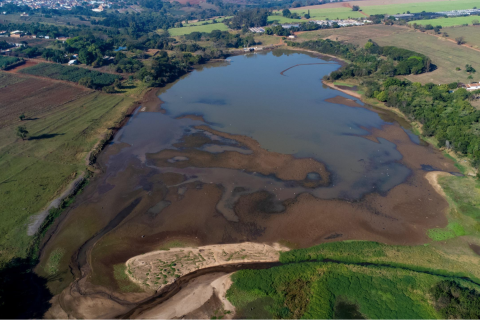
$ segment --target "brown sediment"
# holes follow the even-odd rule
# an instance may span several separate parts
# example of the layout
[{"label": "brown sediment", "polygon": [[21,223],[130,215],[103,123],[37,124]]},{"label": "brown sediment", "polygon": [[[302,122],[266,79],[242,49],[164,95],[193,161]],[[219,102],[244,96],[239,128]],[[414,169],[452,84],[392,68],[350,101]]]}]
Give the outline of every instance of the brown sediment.
[{"label": "brown sediment", "polygon": [[438,182],[438,180],[437,180],[439,176],[450,176],[451,174],[446,172],[438,171],[433,171],[431,172],[427,172],[425,176],[425,177],[436,191],[442,196],[445,198],[446,198],[445,192]]},{"label": "brown sediment", "polygon": [[337,96],[335,97],[324,100],[327,102],[332,103],[345,105],[351,107],[364,107],[358,103],[354,100],[350,99],[340,96]]},{"label": "brown sediment", "polygon": [[[141,201],[125,221],[98,241],[92,251],[90,261],[93,274],[78,286],[86,290],[91,282],[99,284],[113,296],[133,302],[138,295],[126,296],[117,294],[118,288],[112,274],[112,266],[126,261],[132,256],[159,249],[161,244],[178,237],[203,245],[252,241],[265,243],[283,241],[306,247],[330,241],[351,240],[370,240],[390,244],[421,244],[429,241],[425,231],[431,228],[446,226],[447,222],[444,212],[448,205],[444,198],[436,192],[425,177],[425,172],[421,170],[421,164],[427,163],[444,171],[456,171],[454,166],[432,147],[414,144],[399,125],[387,125],[381,129],[371,129],[371,136],[384,138],[397,144],[397,148],[405,156],[400,161],[412,170],[412,174],[406,182],[393,188],[385,195],[371,193],[357,201],[331,200],[318,199],[307,193],[302,194],[283,202],[284,212],[271,212],[266,201],[267,194],[259,192],[242,195],[235,204],[234,209],[239,222],[228,221],[215,209],[222,196],[222,187],[215,184],[193,182],[185,185],[186,190],[180,194],[178,187],[168,185],[162,180],[166,178],[158,174],[147,175],[148,168],[140,169],[133,164],[107,181],[116,187],[100,197],[95,191],[101,183],[100,179],[93,182],[65,221],[62,234],[84,227],[78,222],[88,220],[91,216],[100,217],[105,224],[118,212],[127,206],[133,199],[141,197]],[[115,302],[107,314],[107,306],[99,307],[95,314],[92,307],[88,313],[76,313],[75,308],[82,307],[75,299],[59,296],[56,305],[61,304],[63,310],[67,309],[69,315],[92,317],[102,314],[112,316],[116,312],[121,313],[125,306]],[[152,184],[148,190],[136,189],[138,177],[142,170]],[[256,150],[261,147],[251,138],[222,134],[225,137],[238,140]],[[162,200],[171,203],[155,215],[147,212]],[[66,238],[60,235],[50,244],[50,250],[56,245],[65,245]],[[72,241],[82,241],[68,238]]]},{"label": "brown sediment", "polygon": [[470,243],[469,246],[475,254],[480,255],[480,246],[476,244]]},{"label": "brown sediment", "polygon": [[201,121],[205,123],[206,123],[202,115],[199,115],[189,114],[187,115],[183,115],[176,118],[177,119],[189,119],[197,121]]},{"label": "brown sediment", "polygon": [[[174,296],[166,301],[143,311],[136,312],[132,318],[143,319],[171,319],[175,318],[198,319],[210,319],[214,317],[222,317],[222,319],[232,319],[235,309],[225,297],[226,293],[232,282],[230,278],[232,273],[217,272],[200,276],[192,280]],[[224,311],[230,311],[226,314]]]},{"label": "brown sediment", "polygon": [[332,83],[322,80],[322,83],[331,88],[342,92],[355,97],[361,99],[362,95],[354,91],[340,88]]},{"label": "brown sediment", "polygon": [[[318,173],[321,177],[316,185],[317,186],[321,185],[325,186],[329,184],[329,173],[323,164],[311,158],[298,159],[291,155],[277,153],[268,151],[262,148],[257,141],[249,137],[238,135],[234,135],[217,131],[205,126],[200,126],[196,128],[212,133],[221,137],[237,141],[252,151],[252,154],[244,154],[233,151],[227,151],[217,154],[199,150],[164,150],[154,154],[148,154],[147,159],[151,160],[159,167],[171,167],[184,168],[188,167],[211,168],[226,168],[244,170],[248,172],[257,172],[264,175],[269,175],[273,174],[281,180],[289,180],[302,181],[306,179],[307,174],[313,172]],[[177,156],[182,156],[188,158],[188,160],[172,163],[167,160]]]},{"label": "brown sediment", "polygon": [[150,88],[147,93],[145,93],[141,102],[141,112],[155,112],[166,113],[166,110],[161,107],[163,103],[163,101],[159,98],[157,94],[158,92],[158,88]]}]

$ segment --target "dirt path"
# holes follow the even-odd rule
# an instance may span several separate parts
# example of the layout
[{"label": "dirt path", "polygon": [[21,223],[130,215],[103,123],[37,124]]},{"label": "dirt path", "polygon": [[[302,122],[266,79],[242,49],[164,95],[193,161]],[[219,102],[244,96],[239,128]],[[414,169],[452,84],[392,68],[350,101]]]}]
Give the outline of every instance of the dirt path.
[{"label": "dirt path", "polygon": [[[347,7],[352,9],[353,12],[353,6],[349,3],[343,3],[343,7]],[[367,17],[369,16],[369,15],[360,10],[357,12],[359,12],[363,15]]]}]

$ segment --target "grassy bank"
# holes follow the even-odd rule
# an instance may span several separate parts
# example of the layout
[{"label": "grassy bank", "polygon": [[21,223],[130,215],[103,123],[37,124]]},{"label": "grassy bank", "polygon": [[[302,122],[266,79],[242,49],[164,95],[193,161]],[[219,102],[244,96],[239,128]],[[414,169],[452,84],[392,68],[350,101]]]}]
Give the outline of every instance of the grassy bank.
[{"label": "grassy bank", "polygon": [[[22,108],[17,112],[19,116],[22,110],[28,119],[20,123],[17,117],[3,124],[0,130],[0,165],[2,169],[0,173],[0,190],[1,200],[0,215],[2,222],[0,229],[2,236],[0,240],[1,262],[5,262],[15,257],[25,258],[34,238],[27,235],[27,228],[31,221],[31,217],[44,209],[50,201],[57,197],[76,176],[87,171],[87,155],[101,138],[106,134],[107,128],[114,127],[125,112],[135,99],[125,95],[109,95],[93,91],[86,91],[68,101],[55,102],[55,97],[62,94],[63,87],[55,84],[32,92],[30,97],[22,102]],[[4,75],[0,80],[0,95],[7,96],[9,91],[21,91],[27,85],[35,85],[41,80],[40,86],[44,85],[45,80],[17,78],[13,75]],[[15,130],[18,125],[24,125],[29,132],[27,140],[23,140],[15,135]],[[45,92],[52,97],[46,100],[51,102],[50,108],[35,109],[36,103],[40,103]]]},{"label": "grassy bank", "polygon": [[[454,303],[444,303],[441,307],[436,302],[438,296],[445,296],[446,302],[451,286],[455,286],[462,295],[469,295],[472,288],[478,290],[480,287],[472,283],[431,269],[423,270],[415,270],[416,260],[428,262],[429,267],[435,265],[438,259],[432,259],[431,252],[435,251],[428,247],[415,247],[389,246],[368,242],[342,242],[322,245],[308,249],[295,250],[282,254],[281,260],[291,264],[264,270],[242,270],[232,276],[233,283],[226,296],[237,309],[236,317],[245,318],[403,318],[443,318],[451,314],[457,315],[462,310]],[[407,258],[412,264],[405,263],[404,268],[387,266],[378,262],[385,258],[401,260]],[[462,263],[452,260],[447,267],[454,269]],[[378,265],[361,263],[365,260],[377,261]],[[318,262],[323,259],[333,259],[341,262]],[[471,311],[478,315],[479,309],[472,306]],[[418,255],[411,255],[413,249]]]}]

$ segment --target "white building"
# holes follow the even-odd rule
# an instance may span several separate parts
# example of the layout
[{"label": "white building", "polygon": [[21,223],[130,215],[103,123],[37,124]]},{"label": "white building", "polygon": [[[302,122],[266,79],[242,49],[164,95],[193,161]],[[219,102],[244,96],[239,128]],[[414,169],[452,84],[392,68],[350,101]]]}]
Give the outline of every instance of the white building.
[{"label": "white building", "polygon": [[469,91],[479,90],[480,88],[480,83],[470,83],[472,84],[467,84],[466,86],[466,90]]}]

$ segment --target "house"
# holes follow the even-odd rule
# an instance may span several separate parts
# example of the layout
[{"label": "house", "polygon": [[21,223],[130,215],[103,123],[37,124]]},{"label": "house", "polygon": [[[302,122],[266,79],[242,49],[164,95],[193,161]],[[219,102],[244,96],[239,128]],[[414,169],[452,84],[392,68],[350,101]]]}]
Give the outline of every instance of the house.
[{"label": "house", "polygon": [[68,63],[68,65],[74,65],[78,64],[78,60],[74,59],[72,61],[71,59]]},{"label": "house", "polygon": [[23,32],[18,30],[17,30],[15,31],[14,31],[10,33],[10,37],[17,38],[21,38],[23,36]]},{"label": "house", "polygon": [[294,39],[297,37],[294,35],[289,35],[288,38],[290,39]]},{"label": "house", "polygon": [[23,13],[19,15],[22,17],[27,17],[30,15],[28,13],[24,12]]},{"label": "house", "polygon": [[475,83],[468,84],[465,86],[467,91],[471,91],[478,90],[480,89],[480,83],[474,82]]}]

